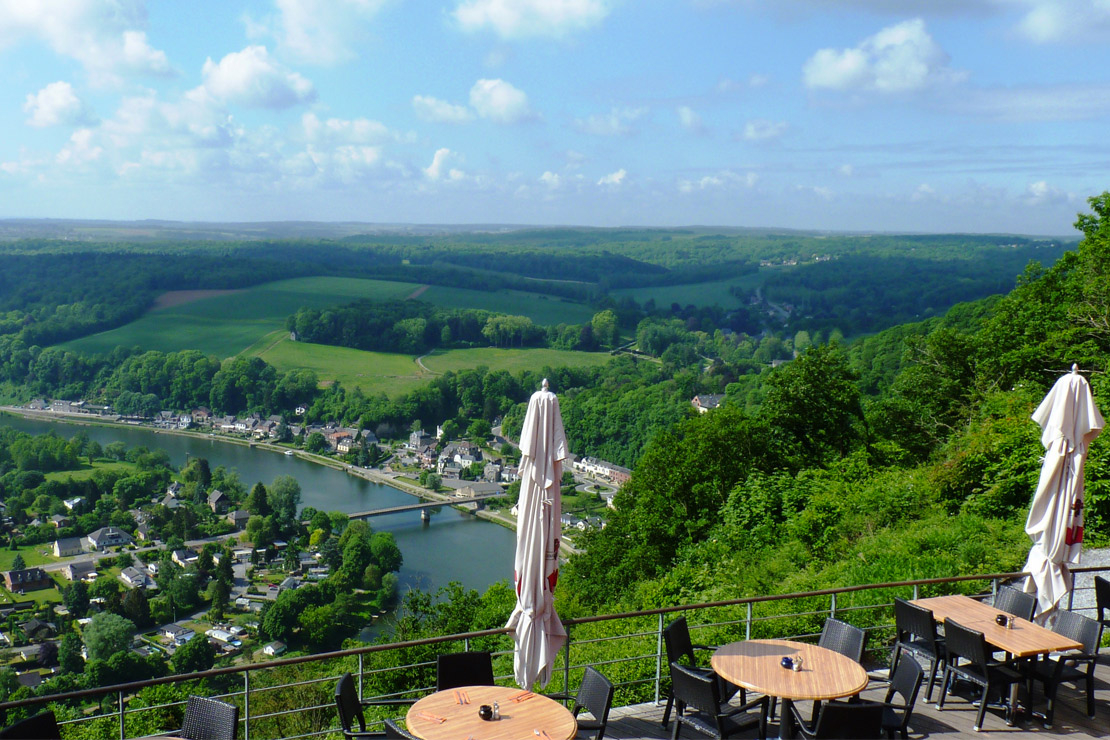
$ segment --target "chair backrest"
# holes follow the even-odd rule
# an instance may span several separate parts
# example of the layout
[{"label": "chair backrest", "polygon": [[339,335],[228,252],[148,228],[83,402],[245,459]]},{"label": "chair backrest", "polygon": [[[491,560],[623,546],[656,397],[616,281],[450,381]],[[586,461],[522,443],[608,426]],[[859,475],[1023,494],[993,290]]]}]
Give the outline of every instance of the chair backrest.
[{"label": "chair backrest", "polygon": [[573,713],[576,717],[583,708],[587,711],[598,721],[601,728],[605,728],[611,706],[614,693],[614,686],[610,681],[593,667],[587,666],[584,671],[584,675],[577,694]]},{"label": "chair backrest", "polygon": [[491,653],[487,651],[471,651],[459,653],[442,654],[437,657],[437,692],[463,686],[491,686],[495,683],[494,678]]},{"label": "chair backrest", "polygon": [[420,740],[417,737],[409,732],[393,719],[386,719],[384,722],[384,733],[386,738],[393,738],[397,740]]},{"label": "chair backrest", "polygon": [[713,718],[719,713],[721,701],[719,689],[715,677],[689,668],[676,661],[671,663],[672,693],[676,702],[696,709]]},{"label": "chair backrest", "polygon": [[827,702],[821,706],[814,732],[814,738],[849,738],[858,739],[883,737],[882,722],[884,705],[873,703],[855,703]]},{"label": "chair backrest", "polygon": [[1096,603],[1098,611],[1098,620],[1102,621],[1110,618],[1110,581],[1100,576],[1095,576],[1094,581],[1096,597]]},{"label": "chair backrest", "polygon": [[904,599],[896,598],[894,602],[894,607],[897,635],[899,641],[908,640],[915,638],[925,641],[935,652],[937,637],[936,623],[932,611],[926,608],[918,606]]},{"label": "chair backrest", "polygon": [[1099,648],[1100,624],[1096,621],[1076,612],[1066,611],[1058,611],[1055,616],[1055,623],[1053,627],[1053,631],[1083,644],[1083,654],[1096,654]]},{"label": "chair backrest", "polygon": [[910,654],[904,653],[899,658],[898,665],[891,679],[885,699],[885,703],[892,704],[895,695],[900,696],[906,711],[906,720],[916,701],[923,679],[923,671],[921,666]]},{"label": "chair backrest", "polygon": [[189,696],[186,708],[181,736],[190,740],[234,740],[236,735],[239,710],[237,706],[206,697]]},{"label": "chair backrest", "polygon": [[859,628],[837,619],[831,617],[826,619],[818,645],[837,652],[858,662],[862,661],[867,636],[866,632]]},{"label": "chair backrest", "polygon": [[987,652],[986,643],[983,633],[965,627],[950,618],[945,621],[945,638],[948,656],[948,665],[955,667],[957,663],[956,658],[962,658],[968,661],[970,665],[964,665],[960,666],[961,671],[970,671],[984,680],[986,679]]},{"label": "chair backrest", "polygon": [[[344,733],[359,732],[365,732],[366,725],[352,675],[348,672],[341,676],[337,683],[335,690],[335,702]],[[353,726],[356,720],[358,724],[357,731]]]},{"label": "chair backrest", "polygon": [[61,740],[60,730],[53,712],[49,710],[26,718],[0,730],[0,739],[7,740]]},{"label": "chair backrest", "polygon": [[1037,603],[1036,596],[1008,587],[1000,587],[994,600],[994,606],[1001,611],[1014,615],[1027,620],[1032,620],[1034,615]]},{"label": "chair backrest", "polygon": [[692,667],[697,665],[687,621],[685,617],[679,617],[666,626],[663,633],[668,662],[675,662]]}]

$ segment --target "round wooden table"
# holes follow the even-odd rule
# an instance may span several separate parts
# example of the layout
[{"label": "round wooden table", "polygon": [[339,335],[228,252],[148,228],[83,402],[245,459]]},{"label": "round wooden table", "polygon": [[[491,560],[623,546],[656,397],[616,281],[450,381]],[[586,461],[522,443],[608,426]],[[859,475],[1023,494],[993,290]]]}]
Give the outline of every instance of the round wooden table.
[{"label": "round wooden table", "polygon": [[[571,712],[561,704],[540,694],[531,694],[520,702],[513,699],[527,693],[518,688],[495,686],[469,686],[437,692],[419,700],[407,711],[406,722],[409,732],[425,740],[510,740],[570,740],[577,733],[577,723]],[[501,720],[487,721],[477,716],[480,705],[491,705],[496,701],[499,705]],[[467,704],[459,704],[458,692],[465,694],[471,701]]]},{"label": "round wooden table", "polygon": [[[724,645],[716,651],[711,660],[712,667],[720,676],[737,685],[756,692],[779,697],[782,701],[779,738],[791,738],[795,734],[791,705],[794,700],[828,700],[859,694],[868,684],[868,675],[859,663],[834,651],[814,645],[786,640],[748,640]],[[782,657],[802,658],[802,671],[792,671],[781,666]]]}]

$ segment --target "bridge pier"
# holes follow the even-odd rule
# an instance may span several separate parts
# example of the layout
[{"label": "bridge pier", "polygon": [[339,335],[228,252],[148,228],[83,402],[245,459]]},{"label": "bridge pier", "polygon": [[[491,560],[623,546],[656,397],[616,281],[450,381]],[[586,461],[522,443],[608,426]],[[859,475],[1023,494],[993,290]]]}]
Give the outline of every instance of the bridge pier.
[{"label": "bridge pier", "polygon": [[420,514],[422,522],[426,523],[430,523],[431,516],[430,511],[426,508],[422,508]]}]

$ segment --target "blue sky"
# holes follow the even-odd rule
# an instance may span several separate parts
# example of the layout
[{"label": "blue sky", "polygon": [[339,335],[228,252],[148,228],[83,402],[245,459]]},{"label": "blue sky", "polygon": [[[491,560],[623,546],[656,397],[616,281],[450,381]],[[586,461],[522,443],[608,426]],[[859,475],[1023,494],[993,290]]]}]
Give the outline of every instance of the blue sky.
[{"label": "blue sky", "polygon": [[156,2],[134,0],[0,0],[0,218],[32,217],[233,221],[289,220],[671,226],[695,224],[857,230],[1069,234],[1088,197],[1109,188],[1107,127],[1110,111],[1110,0],[283,0]]}]

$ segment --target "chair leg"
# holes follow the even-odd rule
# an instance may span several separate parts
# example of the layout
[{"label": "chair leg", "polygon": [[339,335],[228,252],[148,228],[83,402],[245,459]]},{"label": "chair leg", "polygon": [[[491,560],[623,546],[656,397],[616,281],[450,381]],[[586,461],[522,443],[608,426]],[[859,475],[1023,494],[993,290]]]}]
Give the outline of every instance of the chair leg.
[{"label": "chair leg", "polygon": [[679,736],[681,726],[680,722],[676,720],[671,734],[671,740],[677,740]]},{"label": "chair leg", "polygon": [[977,732],[981,731],[986,711],[989,701],[989,696],[988,687],[984,685],[982,693],[975,723],[973,726],[973,730]]},{"label": "chair leg", "polygon": [[891,663],[888,676],[893,677],[898,665],[902,650],[902,646],[900,644],[896,644],[892,650]]},{"label": "chair leg", "polygon": [[668,726],[671,711],[674,699],[673,700],[673,695],[668,696],[662,720],[662,725],[664,729]]},{"label": "chair leg", "polygon": [[1089,718],[1095,718],[1095,708],[1094,683],[1093,671],[1086,676],[1087,704],[1087,713]]},{"label": "chair leg", "polygon": [[931,697],[935,682],[940,662],[939,656],[930,660],[930,674],[926,694],[926,703],[931,702]]},{"label": "chair leg", "polygon": [[938,710],[942,710],[949,690],[949,686],[951,679],[951,672],[948,666],[946,665],[942,680],[941,691],[937,706]]},{"label": "chair leg", "polygon": [[777,697],[773,696],[770,698],[769,717],[772,721],[776,718]]}]

